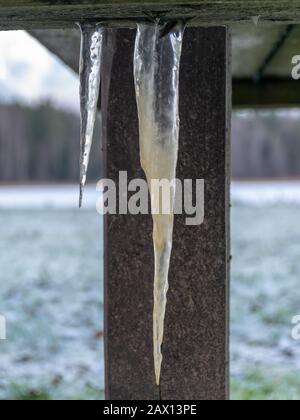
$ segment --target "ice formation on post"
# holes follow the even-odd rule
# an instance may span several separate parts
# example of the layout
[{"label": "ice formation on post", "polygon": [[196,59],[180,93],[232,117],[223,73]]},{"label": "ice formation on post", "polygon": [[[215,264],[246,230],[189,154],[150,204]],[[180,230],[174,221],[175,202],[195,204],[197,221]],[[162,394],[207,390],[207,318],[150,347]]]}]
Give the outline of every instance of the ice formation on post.
[{"label": "ice formation on post", "polygon": [[80,65],[79,73],[80,75],[80,97],[81,119],[81,142],[80,165],[80,200],[79,205],[81,208],[83,196],[83,190],[85,185],[93,137],[94,128],[97,111],[97,106],[99,94],[100,83],[102,46],[103,42],[103,33],[104,29],[99,25],[85,24],[79,24],[81,31],[81,42]]},{"label": "ice formation on post", "polygon": [[254,16],[253,15],[252,20],[255,26],[257,26],[258,25],[260,20],[260,16]]},{"label": "ice formation on post", "polygon": [[[153,329],[154,359],[156,382],[159,386],[162,360],[162,347],[164,331],[164,323],[167,299],[169,266],[172,248],[174,213],[176,171],[178,155],[179,121],[178,103],[179,99],[179,72],[183,33],[183,24],[171,22],[163,25],[158,21],[152,24],[144,23],[138,24],[134,58],[134,69],[135,85],[139,119],[139,127],[141,164],[146,175],[150,193],[153,222],[153,235],[155,258]],[[169,184],[170,188],[160,188],[159,182],[165,185]]]}]

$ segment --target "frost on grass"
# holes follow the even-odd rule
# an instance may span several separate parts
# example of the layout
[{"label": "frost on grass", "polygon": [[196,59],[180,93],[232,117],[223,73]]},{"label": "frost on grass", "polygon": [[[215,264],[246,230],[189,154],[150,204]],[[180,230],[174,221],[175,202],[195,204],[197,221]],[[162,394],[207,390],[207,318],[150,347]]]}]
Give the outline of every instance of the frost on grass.
[{"label": "frost on grass", "polygon": [[65,209],[50,209],[0,210],[1,217],[5,222],[1,230],[0,247],[0,267],[1,271],[0,300],[0,312],[6,315],[7,323],[7,341],[0,341],[0,399],[38,399],[47,397],[53,399],[94,399],[103,397],[104,382],[103,341],[99,333],[103,328],[102,273],[100,269],[102,262],[99,238],[101,234],[101,222],[96,212],[84,210],[84,216],[75,210]]}]

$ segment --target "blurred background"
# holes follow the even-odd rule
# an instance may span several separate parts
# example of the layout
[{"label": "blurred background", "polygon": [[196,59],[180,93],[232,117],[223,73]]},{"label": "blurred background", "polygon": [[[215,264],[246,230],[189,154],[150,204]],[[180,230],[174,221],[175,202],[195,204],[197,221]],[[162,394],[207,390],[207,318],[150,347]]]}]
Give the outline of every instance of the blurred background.
[{"label": "blurred background", "polygon": [[[0,399],[100,399],[104,397],[103,363],[102,222],[95,209],[96,197],[95,185],[101,174],[100,161],[99,126],[96,132],[89,177],[91,184],[87,187],[84,208],[78,211],[79,113],[77,75],[26,32],[0,32],[0,216],[0,314],[6,315],[8,340],[0,342]],[[292,318],[300,313],[298,282],[300,275],[300,137],[300,111],[296,109],[273,111],[244,110],[233,113],[232,130],[232,221],[231,354],[231,399],[300,399],[300,343],[291,339]]]}]

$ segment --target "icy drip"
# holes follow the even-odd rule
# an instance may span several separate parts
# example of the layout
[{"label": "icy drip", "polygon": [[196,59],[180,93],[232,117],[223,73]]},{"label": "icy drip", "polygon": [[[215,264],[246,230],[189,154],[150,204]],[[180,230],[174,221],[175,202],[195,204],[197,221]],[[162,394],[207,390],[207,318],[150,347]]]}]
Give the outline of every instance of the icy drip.
[{"label": "icy drip", "polygon": [[81,143],[80,166],[80,208],[82,204],[83,190],[85,185],[93,137],[99,93],[100,83],[101,61],[103,38],[103,33],[104,29],[99,25],[80,24],[81,34],[81,42],[80,65],[79,74],[80,72],[80,96],[81,118]]},{"label": "icy drip", "polygon": [[[174,216],[175,184],[178,149],[179,126],[178,103],[179,72],[183,33],[183,24],[172,24],[160,25],[158,22],[154,24],[138,24],[134,60],[134,70],[136,94],[139,118],[140,144],[141,164],[146,175],[151,197],[153,224],[153,236],[155,257],[153,331],[154,358],[156,382],[159,386],[162,360],[162,346],[164,330],[164,322],[167,299],[169,267],[172,247]],[[168,197],[162,194],[162,190],[152,180],[168,180],[171,186]]]},{"label": "icy drip", "polygon": [[256,25],[257,26],[259,24],[260,16],[254,16],[253,15],[252,20],[255,26]]}]

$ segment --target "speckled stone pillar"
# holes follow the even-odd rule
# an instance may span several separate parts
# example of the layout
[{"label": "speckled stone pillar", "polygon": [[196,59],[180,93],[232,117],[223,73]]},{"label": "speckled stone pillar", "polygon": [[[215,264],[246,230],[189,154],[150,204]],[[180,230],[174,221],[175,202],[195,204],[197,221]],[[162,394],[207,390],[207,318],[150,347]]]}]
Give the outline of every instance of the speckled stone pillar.
[{"label": "speckled stone pillar", "polygon": [[[170,273],[170,284],[166,317],[161,384],[159,388],[155,386],[152,340],[153,277],[154,263],[152,243],[152,216],[110,215],[105,220],[105,338],[106,366],[106,399],[143,400],[225,400],[228,396],[228,324],[229,302],[228,298],[229,266],[229,168],[231,93],[230,64],[230,39],[225,27],[211,28],[190,28],[185,31],[180,80],[180,115],[181,121],[178,175],[180,179],[205,178],[205,220],[201,226],[185,226],[185,216],[175,216],[174,243]],[[108,107],[106,149],[106,176],[118,182],[119,171],[127,171],[129,180],[138,177],[144,177],[139,161],[138,122],[133,80],[133,56],[135,32],[128,30],[118,30],[116,42],[116,53],[113,62]]]}]

